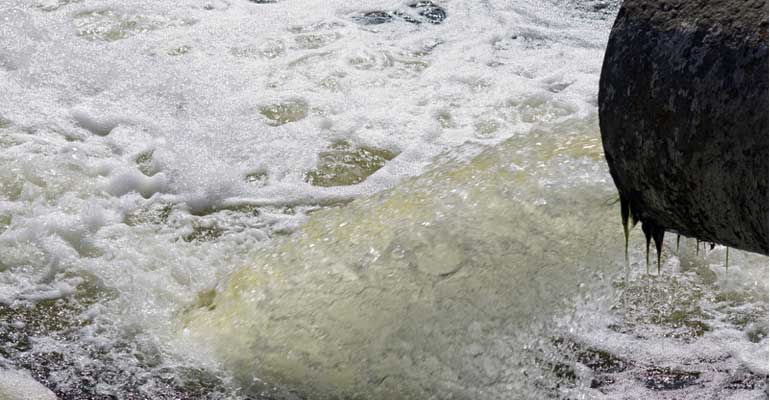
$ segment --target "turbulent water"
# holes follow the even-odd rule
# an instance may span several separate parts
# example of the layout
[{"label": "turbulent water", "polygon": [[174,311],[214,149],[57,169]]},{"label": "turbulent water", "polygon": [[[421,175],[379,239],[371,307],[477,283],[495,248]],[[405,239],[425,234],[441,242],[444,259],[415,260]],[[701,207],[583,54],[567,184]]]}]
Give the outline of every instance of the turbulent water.
[{"label": "turbulent water", "polygon": [[766,399],[768,390],[768,258],[732,250],[726,267],[726,249],[667,237],[658,274],[654,249],[647,269],[642,234],[633,232],[627,268],[617,196],[603,158],[596,114],[596,93],[604,46],[619,2],[558,0],[418,1],[211,0],[193,1],[0,0],[0,399],[536,399],[551,398]]}]

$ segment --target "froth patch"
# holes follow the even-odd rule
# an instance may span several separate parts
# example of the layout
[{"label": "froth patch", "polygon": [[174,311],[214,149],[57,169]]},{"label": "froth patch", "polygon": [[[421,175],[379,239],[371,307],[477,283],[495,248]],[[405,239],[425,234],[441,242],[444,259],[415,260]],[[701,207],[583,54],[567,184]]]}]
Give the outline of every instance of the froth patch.
[{"label": "froth patch", "polygon": [[4,70],[7,71],[14,71],[19,69],[19,62],[15,58],[8,54],[4,54],[0,53],[0,71]]},{"label": "froth patch", "polygon": [[74,109],[71,113],[72,117],[79,126],[98,136],[106,136],[110,134],[112,130],[122,123],[126,122],[124,119],[111,116],[100,116],[90,111],[83,109]]},{"label": "froth patch", "polygon": [[147,198],[151,197],[153,194],[167,191],[169,183],[165,173],[159,173],[150,177],[146,176],[139,171],[135,170],[121,173],[111,178],[107,186],[107,191],[114,196],[121,196],[128,193],[136,192]]}]

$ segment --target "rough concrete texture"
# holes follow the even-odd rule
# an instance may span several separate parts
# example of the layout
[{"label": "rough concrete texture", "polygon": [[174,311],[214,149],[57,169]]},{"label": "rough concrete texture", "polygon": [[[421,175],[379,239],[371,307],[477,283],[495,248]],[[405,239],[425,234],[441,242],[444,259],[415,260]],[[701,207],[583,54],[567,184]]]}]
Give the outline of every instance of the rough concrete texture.
[{"label": "rough concrete texture", "polygon": [[600,122],[604,147],[611,174],[619,190],[625,213],[642,222],[645,233],[657,239],[666,231],[759,253],[768,254],[768,0],[625,0],[611,33],[604,61],[599,94]]}]

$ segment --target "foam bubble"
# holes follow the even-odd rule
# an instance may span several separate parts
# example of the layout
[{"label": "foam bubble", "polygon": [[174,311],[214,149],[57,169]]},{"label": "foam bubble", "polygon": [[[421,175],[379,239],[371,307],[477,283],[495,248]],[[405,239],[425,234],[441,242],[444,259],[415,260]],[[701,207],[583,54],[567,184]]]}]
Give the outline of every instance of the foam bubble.
[{"label": "foam bubble", "polygon": [[141,173],[141,171],[126,171],[113,176],[110,180],[107,187],[108,192],[116,196],[120,196],[132,192],[137,192],[146,198],[150,197],[154,194],[165,191],[168,187],[168,181],[164,173],[160,173],[149,177]]}]

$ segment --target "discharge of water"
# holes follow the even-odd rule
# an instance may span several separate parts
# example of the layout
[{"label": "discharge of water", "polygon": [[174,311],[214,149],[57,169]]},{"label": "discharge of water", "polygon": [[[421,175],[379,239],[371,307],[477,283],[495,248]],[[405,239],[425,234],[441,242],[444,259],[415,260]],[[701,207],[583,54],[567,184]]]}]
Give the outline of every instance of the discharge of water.
[{"label": "discharge of water", "polygon": [[585,0],[447,1],[183,0],[0,0],[0,393],[11,398],[21,390],[62,399],[433,398],[616,398],[625,392],[649,398],[748,398],[767,392],[767,258],[731,250],[729,272],[724,272],[724,248],[695,250],[695,243],[664,244],[661,276],[645,275],[642,233],[631,231],[628,272],[616,195],[604,161],[596,118],[596,94],[603,50],[618,2]]}]

